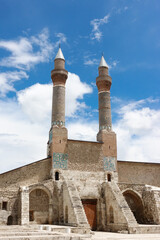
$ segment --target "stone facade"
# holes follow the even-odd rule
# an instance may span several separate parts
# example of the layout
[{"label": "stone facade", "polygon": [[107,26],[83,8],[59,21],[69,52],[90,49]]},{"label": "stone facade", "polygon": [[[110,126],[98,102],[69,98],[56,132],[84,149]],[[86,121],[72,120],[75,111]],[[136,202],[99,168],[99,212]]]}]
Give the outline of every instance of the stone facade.
[{"label": "stone facade", "polygon": [[136,184],[146,184],[160,187],[160,164],[156,163],[150,163],[132,162],[122,161],[118,161],[118,168],[119,182],[131,183]]},{"label": "stone facade", "polygon": [[65,84],[67,79],[68,73],[65,69],[65,60],[60,48],[55,60],[55,67],[51,74],[53,85],[52,119],[49,133],[48,150],[48,154],[47,158],[5,173],[0,174],[0,224],[15,224],[28,225],[32,223],[41,224],[57,224],[77,227],[75,231],[83,233],[89,233],[90,229],[97,230],[121,232],[138,233],[145,231],[150,233],[156,228],[150,227],[144,227],[138,224],[160,224],[160,164],[142,163],[117,161],[117,148],[116,135],[112,129],[110,97],[110,91],[112,80],[108,73],[108,67],[103,56],[99,68],[99,75],[96,80],[99,96],[99,129],[96,142],[74,140],[68,139],[68,132],[65,126]]}]

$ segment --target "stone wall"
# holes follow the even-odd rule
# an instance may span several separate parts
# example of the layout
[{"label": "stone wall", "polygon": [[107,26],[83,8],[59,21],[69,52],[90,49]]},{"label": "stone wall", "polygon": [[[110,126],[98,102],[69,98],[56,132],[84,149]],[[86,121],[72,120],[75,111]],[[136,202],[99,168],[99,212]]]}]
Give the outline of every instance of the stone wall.
[{"label": "stone wall", "polygon": [[[4,191],[1,190],[0,193],[0,224],[7,224],[9,215],[10,216],[12,216],[12,224],[17,224],[18,222],[18,206],[19,202],[18,201],[19,195],[18,190],[13,188],[14,189],[8,189]],[[3,208],[3,202],[6,202],[6,209]]]},{"label": "stone wall", "polygon": [[119,182],[122,182],[134,184],[146,184],[160,187],[160,164],[152,163],[147,163],[133,162],[121,161],[117,161],[118,169]]},{"label": "stone wall", "polygon": [[145,188],[143,192],[143,196],[144,210],[145,215],[148,223],[155,224],[160,224],[160,188],[156,187],[149,186],[145,186]]},{"label": "stone wall", "polygon": [[130,190],[134,192],[141,198],[142,198],[143,190],[144,192],[144,186],[146,185],[142,184],[136,184],[122,183],[118,183],[118,185],[121,191],[124,192]]},{"label": "stone wall", "polygon": [[41,182],[50,178],[51,163],[51,159],[49,158],[47,158],[27,165],[10,171],[2,174],[0,174],[0,189],[13,186],[14,188],[18,188],[20,186],[26,186],[40,182]]},{"label": "stone wall", "polygon": [[102,171],[103,169],[103,162],[102,143],[94,142],[78,141],[72,140],[68,140],[68,169],[72,170],[87,171]]}]

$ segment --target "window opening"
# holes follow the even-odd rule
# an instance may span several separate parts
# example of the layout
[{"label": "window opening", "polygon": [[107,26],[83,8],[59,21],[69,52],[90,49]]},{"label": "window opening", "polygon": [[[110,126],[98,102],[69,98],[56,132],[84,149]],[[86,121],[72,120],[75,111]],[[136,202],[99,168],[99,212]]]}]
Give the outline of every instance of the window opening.
[{"label": "window opening", "polygon": [[2,204],[2,210],[7,210],[7,202],[4,201]]},{"label": "window opening", "polygon": [[55,172],[55,180],[59,180],[59,172]]},{"label": "window opening", "polygon": [[107,174],[108,183],[109,182],[111,182],[111,174]]}]

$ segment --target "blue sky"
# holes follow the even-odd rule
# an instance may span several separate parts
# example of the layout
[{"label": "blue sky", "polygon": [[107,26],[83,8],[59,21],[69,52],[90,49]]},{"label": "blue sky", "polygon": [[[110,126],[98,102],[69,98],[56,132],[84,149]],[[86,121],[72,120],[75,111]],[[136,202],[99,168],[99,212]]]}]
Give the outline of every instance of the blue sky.
[{"label": "blue sky", "polygon": [[0,159],[1,165],[0,172],[8,170],[46,157],[46,145],[50,125],[52,90],[50,72],[54,66],[54,59],[60,42],[66,61],[66,68],[69,72],[66,89],[66,122],[69,133],[69,137],[74,139],[95,140],[98,129],[98,98],[95,80],[98,74],[98,66],[102,52],[109,66],[109,72],[112,78],[111,96],[113,129],[117,134],[118,144],[118,160],[153,162],[160,162],[160,102],[159,98],[160,86],[159,82],[160,70],[160,0],[98,0],[86,1],[72,0],[68,1],[40,0],[28,0],[24,1],[18,0],[0,0]]}]

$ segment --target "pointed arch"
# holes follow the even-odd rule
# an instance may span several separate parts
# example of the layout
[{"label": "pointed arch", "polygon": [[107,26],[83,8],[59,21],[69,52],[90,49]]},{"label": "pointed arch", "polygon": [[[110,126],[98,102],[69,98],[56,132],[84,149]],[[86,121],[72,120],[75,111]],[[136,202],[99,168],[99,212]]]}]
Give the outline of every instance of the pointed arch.
[{"label": "pointed arch", "polygon": [[50,217],[49,213],[50,209],[49,208],[51,202],[52,204],[52,195],[49,189],[45,186],[41,184],[36,184],[38,185],[31,186],[29,190],[29,215],[30,221],[40,224],[46,224],[50,222]]},{"label": "pointed arch", "polygon": [[137,192],[136,192],[132,190],[128,189],[123,191],[123,195],[125,198],[128,204],[128,205],[133,213],[138,223],[142,224],[143,222],[144,224],[144,215],[143,204],[142,200],[140,196]]}]

